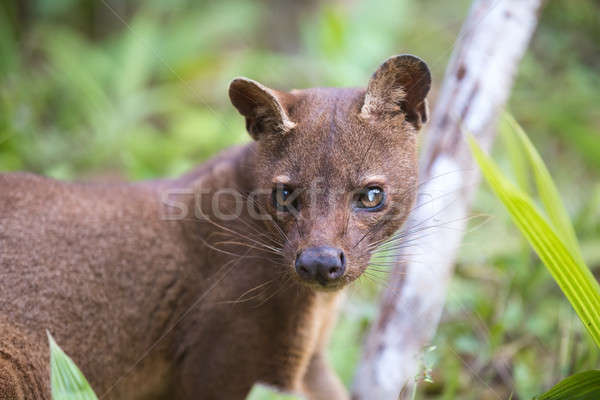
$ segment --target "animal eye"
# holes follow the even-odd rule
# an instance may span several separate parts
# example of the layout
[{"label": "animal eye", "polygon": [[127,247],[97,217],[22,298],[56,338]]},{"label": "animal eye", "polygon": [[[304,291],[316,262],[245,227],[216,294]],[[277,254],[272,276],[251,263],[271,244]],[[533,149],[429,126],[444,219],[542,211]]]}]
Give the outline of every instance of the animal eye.
[{"label": "animal eye", "polygon": [[293,193],[293,189],[287,186],[283,185],[279,185],[273,189],[272,194],[272,199],[273,205],[278,211],[289,212],[293,210],[291,209],[298,210],[298,201],[297,196]]},{"label": "animal eye", "polygon": [[385,194],[382,188],[376,186],[372,186],[366,188],[357,194],[356,205],[359,208],[365,209],[368,211],[376,211],[382,207],[384,203],[385,198]]}]

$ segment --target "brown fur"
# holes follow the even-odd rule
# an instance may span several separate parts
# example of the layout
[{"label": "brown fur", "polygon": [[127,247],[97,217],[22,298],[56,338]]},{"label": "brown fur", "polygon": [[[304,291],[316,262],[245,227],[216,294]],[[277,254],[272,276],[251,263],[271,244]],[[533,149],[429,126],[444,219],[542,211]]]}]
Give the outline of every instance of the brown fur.
[{"label": "brown fur", "polygon": [[[108,399],[237,399],[245,397],[254,383],[261,382],[316,399],[346,399],[345,389],[325,361],[324,351],[340,300],[341,288],[359,277],[366,267],[372,250],[369,244],[388,237],[401,226],[412,204],[416,182],[416,131],[425,118],[424,95],[413,92],[430,83],[425,64],[408,55],[389,59],[369,83],[369,94],[361,89],[306,89],[284,94],[246,79],[233,80],[230,91],[232,102],[246,118],[248,129],[257,142],[227,151],[179,179],[110,185],[61,182],[24,173],[0,174],[0,399],[46,399],[50,398],[47,329],[83,371],[99,396]],[[345,250],[348,267],[340,282],[326,289],[300,282],[294,270],[295,255],[303,248],[325,244]],[[299,188],[307,189],[318,176],[321,189],[311,205],[305,191],[300,196],[303,205],[297,218],[276,213],[270,201],[274,178],[284,175]],[[363,178],[377,174],[392,201],[379,213],[355,212],[349,205],[355,192],[364,186]],[[232,220],[217,219],[211,206],[218,190],[228,188],[247,194],[264,188],[258,196],[245,200],[242,215]],[[237,206],[226,196],[217,197],[220,210],[231,211]],[[273,219],[260,221],[250,215],[252,209]],[[365,107],[365,98],[375,102],[373,107]],[[391,98],[379,80],[392,90]],[[375,105],[392,102],[383,108]]]}]

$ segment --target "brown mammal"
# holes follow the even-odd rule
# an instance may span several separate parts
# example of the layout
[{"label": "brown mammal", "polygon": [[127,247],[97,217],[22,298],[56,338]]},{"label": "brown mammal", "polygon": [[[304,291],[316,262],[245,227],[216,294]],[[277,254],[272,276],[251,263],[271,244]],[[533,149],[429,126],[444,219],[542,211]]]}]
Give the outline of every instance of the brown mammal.
[{"label": "brown mammal", "polygon": [[80,367],[100,397],[131,399],[242,399],[256,382],[262,382],[315,399],[347,399],[345,390],[322,355],[343,287],[364,272],[374,246],[392,235],[401,226],[413,202],[416,179],[416,134],[426,118],[426,98],[431,79],[424,61],[407,55],[389,58],[372,77],[366,90],[325,88],[278,92],[246,79],[235,79],[230,86],[231,103],[245,116],[247,129],[255,141],[245,146],[231,149],[179,179],[116,185],[66,183],[22,173],[0,175],[0,399],[49,399],[49,383],[47,329]]}]

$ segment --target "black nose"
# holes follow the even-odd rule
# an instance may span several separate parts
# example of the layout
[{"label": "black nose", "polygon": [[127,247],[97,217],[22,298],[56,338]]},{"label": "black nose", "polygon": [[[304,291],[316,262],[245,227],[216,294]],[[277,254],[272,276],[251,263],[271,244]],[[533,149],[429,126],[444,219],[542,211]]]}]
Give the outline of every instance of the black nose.
[{"label": "black nose", "polygon": [[337,279],[343,275],[345,271],[345,257],[342,250],[326,246],[321,246],[304,249],[296,258],[295,267],[298,274],[302,279],[309,281],[317,281],[324,286],[330,282]]}]

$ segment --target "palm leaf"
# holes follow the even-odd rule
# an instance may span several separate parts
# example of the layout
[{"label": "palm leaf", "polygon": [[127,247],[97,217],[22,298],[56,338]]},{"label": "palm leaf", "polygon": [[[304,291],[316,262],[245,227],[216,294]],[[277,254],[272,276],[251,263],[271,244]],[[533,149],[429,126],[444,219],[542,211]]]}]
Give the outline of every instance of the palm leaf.
[{"label": "palm leaf", "polygon": [[521,127],[513,117],[508,114],[504,114],[504,119],[511,128],[514,135],[520,140],[522,147],[525,151],[532,167],[538,192],[547,214],[553,226],[563,239],[573,254],[581,258],[581,253],[574,230],[555,184],[541,157]]},{"label": "palm leaf", "polygon": [[534,400],[595,400],[600,399],[600,370],[592,370],[579,373],[566,378],[553,387],[552,389],[542,395],[534,397]]},{"label": "palm leaf", "polygon": [[[596,344],[600,347],[600,287],[578,253],[572,250],[573,244],[567,244],[565,239],[566,235],[559,235],[554,228],[537,209],[532,199],[506,179],[492,160],[481,149],[472,136],[468,136],[468,141],[475,158],[481,169],[485,178],[496,194],[506,207],[513,221],[521,231],[547,268],[573,307]],[[546,201],[552,201],[552,189],[544,188],[546,195]],[[540,180],[542,185],[547,184],[546,178]],[[563,225],[558,224],[558,229],[565,229]]]}]

